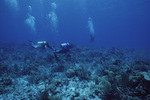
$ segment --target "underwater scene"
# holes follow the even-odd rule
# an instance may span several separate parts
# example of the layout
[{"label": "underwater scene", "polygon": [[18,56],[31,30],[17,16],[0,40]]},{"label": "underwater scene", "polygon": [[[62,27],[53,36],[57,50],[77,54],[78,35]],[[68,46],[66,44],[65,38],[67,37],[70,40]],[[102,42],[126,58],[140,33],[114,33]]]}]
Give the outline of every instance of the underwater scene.
[{"label": "underwater scene", "polygon": [[150,100],[150,0],[0,0],[0,100]]}]

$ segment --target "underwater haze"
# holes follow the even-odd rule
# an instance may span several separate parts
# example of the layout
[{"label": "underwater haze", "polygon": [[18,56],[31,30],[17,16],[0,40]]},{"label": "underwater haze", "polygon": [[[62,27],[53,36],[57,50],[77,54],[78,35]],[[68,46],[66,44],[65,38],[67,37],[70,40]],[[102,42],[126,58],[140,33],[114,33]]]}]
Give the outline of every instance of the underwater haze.
[{"label": "underwater haze", "polygon": [[[0,42],[3,43],[9,42],[22,43],[26,43],[30,40],[35,42],[41,40],[45,40],[52,44],[59,44],[65,42],[70,42],[76,44],[90,46],[99,46],[110,47],[114,46],[119,47],[128,47],[149,48],[150,44],[150,0],[0,0]],[[90,41],[90,35],[95,39],[91,42]]]},{"label": "underwater haze", "polygon": [[150,100],[150,0],[0,0],[0,100]]}]

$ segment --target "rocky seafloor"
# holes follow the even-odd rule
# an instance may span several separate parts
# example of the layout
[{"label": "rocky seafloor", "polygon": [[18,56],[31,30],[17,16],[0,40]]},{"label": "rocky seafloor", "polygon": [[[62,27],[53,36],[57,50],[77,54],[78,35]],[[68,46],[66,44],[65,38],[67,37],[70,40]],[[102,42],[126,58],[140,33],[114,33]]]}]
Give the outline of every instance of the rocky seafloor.
[{"label": "rocky seafloor", "polygon": [[115,47],[111,48],[103,48],[105,47],[93,48],[80,46],[76,46],[68,53],[64,54],[60,54],[58,59],[54,58],[53,52],[50,50],[35,49],[29,46],[21,44],[17,45],[13,43],[2,45],[0,47],[0,100],[150,100],[150,49],[140,49],[118,48]]}]

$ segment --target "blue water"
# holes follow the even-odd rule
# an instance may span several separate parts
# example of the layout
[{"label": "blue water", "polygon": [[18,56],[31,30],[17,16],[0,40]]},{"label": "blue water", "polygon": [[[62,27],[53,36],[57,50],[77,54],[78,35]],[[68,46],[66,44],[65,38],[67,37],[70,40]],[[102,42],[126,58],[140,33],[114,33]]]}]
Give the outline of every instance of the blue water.
[{"label": "blue water", "polygon": [[[59,44],[63,42],[71,42],[75,44],[90,46],[103,46],[110,47],[114,46],[127,47],[131,47],[150,48],[150,0],[0,0],[0,42],[3,43],[8,42],[25,43],[29,40],[35,41],[41,40],[45,40],[54,45]],[[58,20],[57,27],[57,31],[53,30],[48,14],[52,11],[51,3],[55,2],[57,6],[55,10]],[[36,31],[34,31],[28,27],[25,23],[25,21],[28,17],[27,13],[29,13],[28,8],[29,4],[32,8],[31,15],[35,17],[35,25]],[[90,32],[88,26],[88,18],[90,17],[92,18],[95,32],[95,38],[94,42],[90,43]],[[15,1],[18,3],[15,7]],[[10,2],[7,1],[12,1]]]}]

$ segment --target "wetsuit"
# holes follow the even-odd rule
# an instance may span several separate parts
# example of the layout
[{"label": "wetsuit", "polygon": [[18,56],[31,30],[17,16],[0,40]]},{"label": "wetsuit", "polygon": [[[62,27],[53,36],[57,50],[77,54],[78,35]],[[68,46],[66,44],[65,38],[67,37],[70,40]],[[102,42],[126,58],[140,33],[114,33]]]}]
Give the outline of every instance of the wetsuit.
[{"label": "wetsuit", "polygon": [[61,49],[60,50],[56,50],[55,49],[54,54],[57,59],[57,57],[56,53],[66,53],[70,51],[70,50],[73,46],[71,44],[67,43],[64,43],[60,45]]}]

